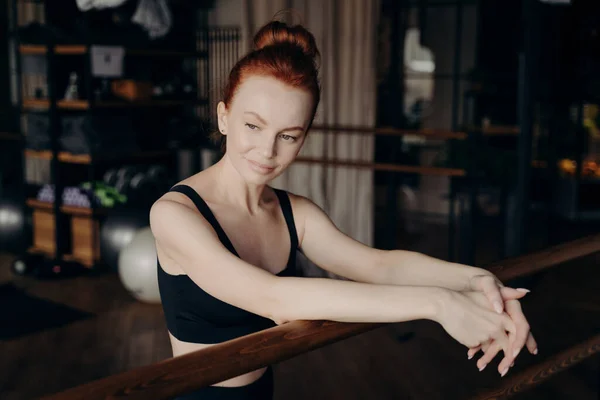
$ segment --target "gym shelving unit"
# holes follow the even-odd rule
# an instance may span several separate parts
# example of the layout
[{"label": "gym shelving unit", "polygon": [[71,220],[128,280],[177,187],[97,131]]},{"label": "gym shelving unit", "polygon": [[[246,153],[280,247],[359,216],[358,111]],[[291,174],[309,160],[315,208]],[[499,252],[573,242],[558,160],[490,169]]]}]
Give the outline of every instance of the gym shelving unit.
[{"label": "gym shelving unit", "polygon": [[[501,139],[507,158],[501,167],[492,172],[497,181],[490,182],[489,167],[476,186],[468,188],[473,199],[489,184],[499,186],[500,192],[500,259],[516,256],[530,251],[541,243],[529,243],[532,230],[544,233],[545,246],[572,239],[567,232],[570,224],[593,231],[600,216],[600,172],[586,171],[585,158],[596,165],[600,162],[600,136],[593,136],[586,127],[585,106],[599,106],[598,83],[593,76],[598,64],[596,57],[598,45],[594,29],[597,25],[599,6],[584,2],[567,5],[547,4],[532,0],[522,0],[520,17],[524,20],[514,78],[491,79],[487,82],[498,88],[510,87],[509,79],[517,82],[516,100],[517,126],[475,126],[475,121],[482,116],[463,116],[463,120],[472,124],[463,128],[474,140],[482,158],[488,163],[493,159],[500,161],[499,147],[493,147],[494,139]],[[468,230],[474,232],[478,209],[473,206],[469,216],[474,227]],[[587,61],[589,75],[585,80],[580,72]],[[469,94],[475,104],[480,93]],[[592,25],[584,32],[585,22]],[[571,170],[561,162],[571,163]],[[470,246],[475,246],[475,240],[470,240]]]},{"label": "gym shelving unit", "polygon": [[[118,156],[107,154],[73,154],[60,150],[61,116],[66,113],[85,113],[91,116],[99,110],[154,109],[178,109],[193,106],[195,116],[207,115],[208,100],[206,90],[208,86],[208,27],[205,13],[198,12],[199,7],[206,7],[205,1],[192,5],[183,5],[194,11],[196,25],[193,30],[195,37],[189,37],[190,51],[125,48],[124,61],[131,57],[143,58],[167,58],[181,62],[186,59],[191,59],[196,69],[195,98],[140,101],[98,101],[94,98],[91,49],[94,44],[88,36],[82,43],[53,43],[52,38],[46,37],[43,44],[21,42],[19,35],[19,3],[33,3],[44,8],[44,21],[49,21],[45,0],[12,0],[11,6],[13,25],[12,35],[14,43],[17,72],[17,107],[19,115],[29,112],[46,112],[49,120],[50,150],[28,150],[23,139],[23,157],[43,159],[50,161],[50,177],[55,193],[53,203],[39,201],[32,197],[33,190],[24,183],[25,191],[29,196],[25,204],[35,212],[40,211],[53,214],[54,226],[34,227],[38,231],[51,238],[52,245],[41,248],[34,245],[21,257],[15,261],[24,264],[49,261],[51,269],[59,270],[64,265],[72,263],[89,268],[100,266],[100,220],[109,210],[95,206],[92,200],[90,208],[62,205],[62,194],[65,187],[65,168],[87,168],[87,181],[95,183],[100,169],[125,163],[147,163],[157,161],[174,165],[175,149],[144,151]],[[84,66],[82,79],[87,99],[63,100],[57,91],[57,67],[69,57],[82,57]],[[46,74],[47,94],[46,98],[24,98],[22,91],[22,73],[21,59],[22,55],[37,55],[46,57]],[[68,240],[83,232],[86,236],[81,242],[90,249],[90,254],[77,254],[73,252],[75,246]],[[78,232],[74,232],[74,219],[86,222],[77,228]]]}]

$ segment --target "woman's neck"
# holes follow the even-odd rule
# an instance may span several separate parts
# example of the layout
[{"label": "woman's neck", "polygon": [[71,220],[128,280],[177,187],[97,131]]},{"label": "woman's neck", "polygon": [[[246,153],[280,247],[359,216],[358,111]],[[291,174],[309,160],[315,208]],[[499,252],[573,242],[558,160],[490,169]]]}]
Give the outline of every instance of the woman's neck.
[{"label": "woman's neck", "polygon": [[226,154],[216,164],[211,167],[212,170],[213,186],[215,194],[220,200],[253,216],[260,211],[264,201],[264,192],[268,185],[264,184],[250,184],[246,182],[233,165]]}]

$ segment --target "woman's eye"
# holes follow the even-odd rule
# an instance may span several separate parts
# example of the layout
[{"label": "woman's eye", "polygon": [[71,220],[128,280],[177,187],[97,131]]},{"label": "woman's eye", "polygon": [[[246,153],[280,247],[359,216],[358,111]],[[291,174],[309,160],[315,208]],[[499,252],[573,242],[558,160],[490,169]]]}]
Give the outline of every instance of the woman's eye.
[{"label": "woman's eye", "polygon": [[254,130],[259,128],[255,125],[248,123],[244,124],[251,130]]},{"label": "woman's eye", "polygon": [[288,141],[295,141],[296,139],[296,137],[288,135],[282,134],[281,137],[283,140]]}]

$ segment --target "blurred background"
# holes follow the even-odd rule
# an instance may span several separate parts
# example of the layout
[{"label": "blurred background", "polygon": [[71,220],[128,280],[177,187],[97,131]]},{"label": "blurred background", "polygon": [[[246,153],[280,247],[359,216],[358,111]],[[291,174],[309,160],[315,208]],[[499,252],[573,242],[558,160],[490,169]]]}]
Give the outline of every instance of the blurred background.
[{"label": "blurred background", "polygon": [[[559,0],[95,0],[1,0],[0,5],[0,349],[0,398],[5,399],[34,398],[170,357],[170,350],[156,283],[156,253],[148,222],[149,206],[175,183],[215,163],[222,154],[208,136],[215,130],[216,107],[230,68],[250,49],[253,33],[280,11],[277,18],[306,26],[316,37],[321,55],[322,100],[311,132],[298,160],[273,185],[310,197],[327,212],[342,231],[364,243],[381,248],[414,250],[447,260],[482,266],[600,231],[600,30],[600,2]],[[276,398],[308,398],[299,386],[319,387],[324,398],[463,398],[482,383],[479,376],[458,368],[428,393],[421,375],[440,354],[417,341],[420,325],[405,324],[320,350],[279,365]],[[528,398],[598,398],[597,359],[530,394]],[[521,282],[553,292],[560,282],[583,294],[580,284],[592,272],[571,267],[552,277]],[[416,360],[403,374],[414,374],[412,379],[368,377],[371,370],[389,368],[391,347]],[[302,258],[301,263],[305,276],[333,276]],[[587,310],[577,321],[598,321],[598,302]],[[464,362],[462,357],[439,360],[444,369]],[[442,353],[451,345],[441,335],[436,343]],[[597,326],[582,324],[578,332],[598,331]],[[557,349],[567,343],[552,339],[548,346]],[[317,372],[339,367],[337,374]],[[584,265],[597,265],[597,257]]]}]

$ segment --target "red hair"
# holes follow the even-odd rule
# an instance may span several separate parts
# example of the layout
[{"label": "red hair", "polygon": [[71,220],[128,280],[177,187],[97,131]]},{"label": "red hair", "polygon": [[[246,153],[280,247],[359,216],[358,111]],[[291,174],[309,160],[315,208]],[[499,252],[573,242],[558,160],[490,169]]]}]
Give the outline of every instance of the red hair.
[{"label": "red hair", "polygon": [[315,115],[320,98],[320,89],[317,62],[319,55],[314,36],[301,25],[289,26],[281,21],[271,21],[261,28],[254,37],[254,49],[236,63],[229,75],[223,94],[223,102],[229,107],[240,85],[247,77],[255,75],[273,77],[292,87],[306,90],[313,96],[313,107],[310,126]]}]

